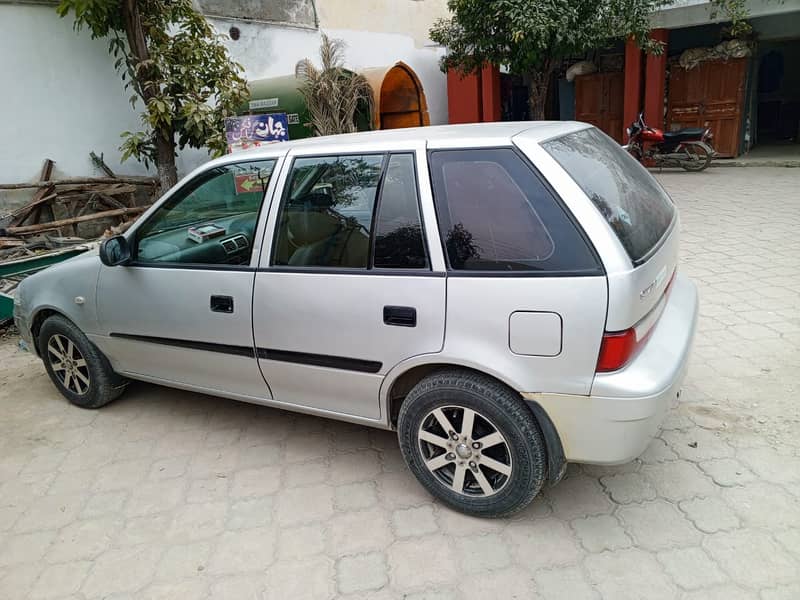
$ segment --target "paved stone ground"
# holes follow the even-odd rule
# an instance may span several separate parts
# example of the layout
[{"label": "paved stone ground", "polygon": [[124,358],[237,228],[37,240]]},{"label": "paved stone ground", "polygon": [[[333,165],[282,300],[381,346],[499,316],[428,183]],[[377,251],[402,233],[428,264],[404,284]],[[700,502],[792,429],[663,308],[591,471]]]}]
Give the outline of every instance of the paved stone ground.
[{"label": "paved stone ground", "polygon": [[0,599],[109,598],[251,599],[356,598],[648,599],[788,600],[800,598],[800,414],[798,396],[800,360],[800,171],[788,169],[715,169],[701,174],[667,173],[659,176],[682,208],[684,268],[701,287],[702,319],[682,404],[668,417],[663,432],[637,462],[614,468],[572,466],[566,479],[514,519],[497,521],[466,518],[432,501],[405,470],[393,434],[145,385],[134,385],[123,399],[96,413],[72,408],[56,394],[39,363],[4,341],[0,352]]}]

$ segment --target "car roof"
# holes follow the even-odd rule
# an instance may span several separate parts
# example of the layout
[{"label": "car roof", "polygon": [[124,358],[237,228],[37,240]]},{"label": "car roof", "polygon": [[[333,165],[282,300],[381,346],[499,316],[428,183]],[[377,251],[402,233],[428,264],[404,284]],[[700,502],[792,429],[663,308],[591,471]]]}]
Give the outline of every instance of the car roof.
[{"label": "car roof", "polygon": [[328,153],[337,151],[369,150],[385,150],[385,146],[399,146],[422,142],[430,149],[443,148],[510,145],[513,137],[522,136],[537,143],[591,126],[587,124],[573,121],[518,121],[508,122],[478,123],[432,126],[373,131],[306,138],[269,144],[250,150],[236,152],[214,161],[216,164],[281,156],[293,150],[300,152]]}]

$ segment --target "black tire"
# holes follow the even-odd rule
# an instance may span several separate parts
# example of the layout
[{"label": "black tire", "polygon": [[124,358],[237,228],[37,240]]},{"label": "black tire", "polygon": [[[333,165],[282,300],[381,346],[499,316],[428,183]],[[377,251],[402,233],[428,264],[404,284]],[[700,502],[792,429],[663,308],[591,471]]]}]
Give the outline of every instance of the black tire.
[{"label": "black tire", "polygon": [[688,143],[684,145],[684,150],[688,156],[693,157],[687,160],[680,161],[680,166],[685,170],[691,172],[699,172],[705,170],[711,163],[713,159],[713,152],[709,151],[708,147],[704,145],[692,143]]},{"label": "black tire", "polygon": [[[108,360],[71,321],[59,315],[53,315],[46,319],[40,329],[38,340],[39,350],[49,377],[61,394],[73,404],[82,408],[93,409],[99,408],[114,400],[122,394],[127,384],[126,380],[114,372]],[[64,367],[64,361],[58,357],[69,356],[71,363],[68,369]],[[74,348],[68,345],[73,344]]]},{"label": "black tire", "polygon": [[[421,380],[410,392],[401,407],[398,420],[398,433],[401,450],[408,467],[426,489],[445,504],[463,513],[484,517],[502,517],[515,513],[529,504],[539,492],[546,478],[546,447],[536,419],[520,397],[507,387],[490,378],[470,371],[454,369],[434,373]],[[495,430],[504,440],[493,461],[509,464],[509,475],[503,475],[482,464],[474,464],[471,457],[459,462],[483,437],[475,435],[466,444],[458,442],[457,453],[440,446],[438,439],[434,445],[419,438],[438,428],[437,436],[445,436],[438,415],[445,414],[453,425],[456,435],[463,433],[466,411],[475,411],[475,432],[482,426],[485,432]],[[451,461],[433,472],[425,462],[432,463],[434,459]],[[492,477],[491,487],[498,489],[490,494],[480,492]],[[465,473],[459,481],[460,493],[456,491],[456,473],[460,467]],[[484,461],[496,449],[483,448]],[[481,450],[474,450],[478,463],[481,458]]]}]

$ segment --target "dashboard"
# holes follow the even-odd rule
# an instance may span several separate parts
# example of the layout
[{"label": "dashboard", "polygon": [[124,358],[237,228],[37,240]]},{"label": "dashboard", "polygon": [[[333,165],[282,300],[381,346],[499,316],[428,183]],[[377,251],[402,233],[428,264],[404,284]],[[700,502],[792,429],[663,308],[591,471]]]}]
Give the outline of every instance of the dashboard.
[{"label": "dashboard", "polygon": [[[175,263],[226,264],[240,265],[249,263],[251,255],[258,212],[249,212],[206,221],[186,224],[166,231],[152,234],[138,241],[136,261],[146,263],[154,262]],[[198,242],[189,237],[189,229],[211,224],[217,226],[223,233]]]}]

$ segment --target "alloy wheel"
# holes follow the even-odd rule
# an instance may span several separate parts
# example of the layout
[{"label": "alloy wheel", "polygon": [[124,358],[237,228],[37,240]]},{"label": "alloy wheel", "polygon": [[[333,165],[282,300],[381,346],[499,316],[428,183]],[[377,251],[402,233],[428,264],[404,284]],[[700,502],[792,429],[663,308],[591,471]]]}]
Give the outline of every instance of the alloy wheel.
[{"label": "alloy wheel", "polygon": [[90,385],[90,372],[85,359],[76,345],[68,338],[60,334],[55,334],[50,337],[47,346],[47,355],[51,368],[63,386],[68,390],[78,395],[83,395],[88,392]]},{"label": "alloy wheel", "polygon": [[495,495],[504,488],[509,481],[512,471],[512,463],[509,445],[505,437],[487,417],[472,409],[460,406],[445,406],[433,409],[422,420],[418,432],[419,447],[426,467],[443,485],[460,494],[472,497],[485,497]]}]

